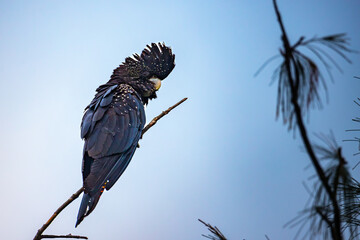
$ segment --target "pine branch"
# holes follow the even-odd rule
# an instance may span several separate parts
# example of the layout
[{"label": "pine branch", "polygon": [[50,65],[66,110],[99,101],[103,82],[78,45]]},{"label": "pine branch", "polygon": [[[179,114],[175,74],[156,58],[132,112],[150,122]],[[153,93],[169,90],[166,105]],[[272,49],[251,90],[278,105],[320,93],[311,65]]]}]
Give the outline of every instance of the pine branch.
[{"label": "pine branch", "polygon": [[293,73],[293,69],[291,67],[291,63],[296,63],[294,56],[294,49],[292,49],[289,40],[277,5],[276,0],[273,0],[273,3],[278,21],[281,29],[283,46],[284,48],[282,54],[284,58],[286,70],[285,70],[288,83],[290,87],[291,100],[291,104],[293,107],[293,114],[295,114],[297,126],[298,126],[305,148],[309,156],[318,176],[330,199],[333,207],[334,215],[334,225],[329,225],[330,228],[335,228],[333,232],[335,233],[334,239],[338,240],[343,239],[341,229],[340,209],[336,197],[336,193],[334,194],[322,167],[319,162],[319,160],[316,156],[312,146],[309,139],[306,128],[304,124],[302,114],[302,110],[298,102],[299,97],[298,95],[299,89],[299,85],[300,73],[295,66],[295,73]]},{"label": "pine branch", "polygon": [[213,240],[227,240],[226,238],[216,226],[212,226],[211,224],[207,223],[200,219],[197,220],[204,224],[213,235],[206,235],[202,234],[203,237]]}]

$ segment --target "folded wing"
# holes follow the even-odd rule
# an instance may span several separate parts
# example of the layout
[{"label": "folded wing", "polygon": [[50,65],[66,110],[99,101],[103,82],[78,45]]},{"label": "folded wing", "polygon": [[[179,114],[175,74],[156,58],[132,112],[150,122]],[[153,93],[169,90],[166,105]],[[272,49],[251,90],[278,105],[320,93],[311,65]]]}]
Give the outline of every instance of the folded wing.
[{"label": "folded wing", "polygon": [[96,205],[104,189],[109,190],[123,173],[128,165],[135,151],[145,123],[145,116],[143,104],[135,91],[127,85],[119,85],[109,86],[98,93],[86,110],[81,126],[81,136],[85,141],[83,157],[83,166],[82,170],[84,185],[84,197],[79,212],[77,225],[79,224],[85,216],[89,215]]}]

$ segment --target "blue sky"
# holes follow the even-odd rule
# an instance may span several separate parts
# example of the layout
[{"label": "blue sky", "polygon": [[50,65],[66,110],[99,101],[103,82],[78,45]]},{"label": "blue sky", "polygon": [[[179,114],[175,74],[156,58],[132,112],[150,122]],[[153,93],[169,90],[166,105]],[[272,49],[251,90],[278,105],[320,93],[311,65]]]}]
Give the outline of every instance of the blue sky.
[{"label": "blue sky", "polygon": [[[269,86],[272,72],[279,62],[272,63],[255,79],[254,74],[268,58],[278,53],[280,45],[280,33],[270,0],[264,1],[86,1],[0,1],[0,105],[2,114],[0,120],[0,144],[1,162],[0,178],[3,188],[0,200],[0,235],[5,239],[31,239],[54,210],[82,185],[81,166],[82,142],[79,128],[83,110],[93,97],[97,86],[107,81],[113,70],[129,55],[141,52],[147,43],[162,41],[171,46],[176,56],[176,67],[169,77],[164,81],[156,99],[149,104],[146,110],[148,120],[185,96],[190,99],[163,119],[146,134],[126,172],[112,189],[104,194],[96,209],[78,228],[74,229],[80,199],[76,200],[60,215],[45,233],[52,234],[81,234],[93,239],[201,239],[206,230],[197,220],[199,218],[218,226],[229,239],[265,239],[265,233],[272,239],[289,239],[295,235],[296,229],[284,229],[283,225],[292,218],[303,208],[308,196],[302,184],[313,172],[304,169],[310,161],[301,150],[301,141],[284,127],[281,121],[275,121],[276,84]],[[360,50],[360,2],[327,0],[282,1],[278,2],[291,40],[296,41],[299,36],[312,37],[344,32],[348,34],[353,49]],[[359,109],[352,101],[359,96],[360,81],[352,77],[360,74],[359,54],[351,54],[352,66],[337,57],[344,73],[334,72],[335,83],[328,83],[329,102],[322,111],[312,111],[308,119],[309,133],[333,131],[339,143],[354,136],[344,130],[357,126],[350,119],[359,115]],[[344,153],[353,167],[360,158],[352,157],[357,146],[345,142]],[[352,173],[358,177],[359,167]]]}]

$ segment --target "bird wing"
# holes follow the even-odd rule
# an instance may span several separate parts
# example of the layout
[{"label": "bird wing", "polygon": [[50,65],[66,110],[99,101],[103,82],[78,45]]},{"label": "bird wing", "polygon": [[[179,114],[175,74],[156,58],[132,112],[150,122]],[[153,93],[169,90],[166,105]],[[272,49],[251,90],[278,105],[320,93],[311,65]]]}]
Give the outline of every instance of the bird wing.
[{"label": "bird wing", "polygon": [[106,190],[110,189],[126,168],[134,153],[143,128],[145,123],[145,116],[143,104],[135,91],[128,85],[121,84],[108,87],[98,93],[85,112],[81,126],[81,135],[85,140],[83,159],[83,176],[85,192],[92,194],[99,192],[106,184]]}]

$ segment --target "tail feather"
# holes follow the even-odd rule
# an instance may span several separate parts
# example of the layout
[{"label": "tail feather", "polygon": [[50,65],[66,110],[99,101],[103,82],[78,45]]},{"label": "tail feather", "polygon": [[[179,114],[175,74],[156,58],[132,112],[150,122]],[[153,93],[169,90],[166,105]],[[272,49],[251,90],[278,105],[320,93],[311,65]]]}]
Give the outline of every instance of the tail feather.
[{"label": "tail feather", "polygon": [[100,192],[99,190],[93,197],[91,197],[88,207],[89,207],[85,215],[85,217],[89,215],[95,208],[103,192],[103,187]]},{"label": "tail feather", "polygon": [[84,193],[81,204],[79,210],[77,218],[77,221],[75,227],[76,227],[81,223],[85,216],[86,210],[87,210],[90,199],[91,198],[89,194]]},{"label": "tail feather", "polygon": [[83,220],[87,216],[94,210],[104,190],[109,190],[123,173],[127,167],[136,149],[137,144],[134,144],[127,152],[121,155],[114,155],[98,159],[91,164],[90,174],[86,176],[84,182],[84,186],[85,190],[79,210],[75,227],[77,227]]},{"label": "tail feather", "polygon": [[77,217],[77,221],[75,227],[76,227],[82,222],[84,218],[90,214],[95,208],[98,202],[103,191],[103,190],[96,192],[94,196],[90,196],[90,194],[84,193]]}]

